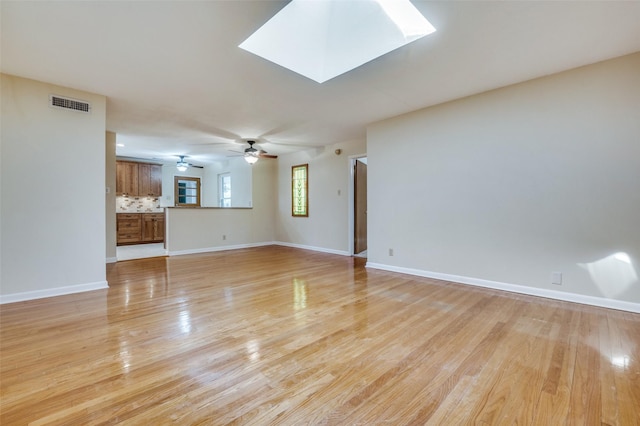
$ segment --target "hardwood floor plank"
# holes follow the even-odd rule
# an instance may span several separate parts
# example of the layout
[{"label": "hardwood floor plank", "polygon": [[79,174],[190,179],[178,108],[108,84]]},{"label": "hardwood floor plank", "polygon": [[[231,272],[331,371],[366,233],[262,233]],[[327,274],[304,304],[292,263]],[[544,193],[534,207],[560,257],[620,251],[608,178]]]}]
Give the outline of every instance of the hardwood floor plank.
[{"label": "hardwood floor plank", "polygon": [[[615,402],[609,399],[609,403],[614,403],[617,410],[617,424],[640,425],[640,379],[640,375],[635,367],[640,359],[640,347],[637,342],[640,331],[635,326],[633,321],[627,321],[626,317],[619,319],[615,319],[608,315],[607,319],[611,348],[607,350],[612,356],[602,368],[608,367],[613,374],[614,385],[615,389],[603,389],[603,392],[615,390]],[[636,371],[635,378],[632,374]],[[611,412],[614,408],[608,408]]]},{"label": "hardwood floor plank", "polygon": [[592,314],[583,313],[579,329],[580,337],[578,343],[574,373],[571,392],[569,423],[577,425],[596,424],[601,422],[602,403],[599,384],[600,372],[599,347],[600,348],[597,324]]},{"label": "hardwood floor plank", "polygon": [[[514,352],[509,369],[515,370],[511,386],[505,402],[502,406],[500,412],[500,418],[514,424],[531,424],[538,409],[539,396],[543,391],[545,376],[554,345],[549,342],[553,339],[552,331],[557,323],[558,316],[554,316],[555,310],[548,307],[536,310],[531,318],[521,317],[516,320],[516,325],[513,329],[513,333],[518,332],[520,336],[514,337],[522,342]],[[537,322],[537,326],[533,328],[529,325],[532,321]],[[527,383],[526,388],[517,385],[521,383]],[[508,335],[505,340],[512,340],[512,336]]]},{"label": "hardwood floor plank", "polygon": [[365,268],[365,260],[276,246],[123,262],[107,265],[109,289],[0,306],[0,425],[190,424],[286,425],[471,424],[585,424],[640,425],[640,315],[490,290]]},{"label": "hardwood floor plank", "polygon": [[614,359],[612,338],[614,338],[614,334],[609,330],[608,318],[604,317],[598,319],[600,348],[599,346],[601,368],[599,369],[600,375],[599,379],[600,384],[602,403],[602,424],[606,425],[619,424],[619,417],[618,408],[615,401],[617,400],[617,391],[615,383],[615,377],[611,368],[606,368],[611,364]]},{"label": "hardwood floor plank", "polygon": [[560,424],[565,423],[569,413],[569,402],[575,364],[578,335],[577,331],[580,319],[579,313],[572,309],[562,309],[563,312],[558,335],[553,341],[554,346],[549,365],[546,370],[546,374],[533,422],[536,425]]}]

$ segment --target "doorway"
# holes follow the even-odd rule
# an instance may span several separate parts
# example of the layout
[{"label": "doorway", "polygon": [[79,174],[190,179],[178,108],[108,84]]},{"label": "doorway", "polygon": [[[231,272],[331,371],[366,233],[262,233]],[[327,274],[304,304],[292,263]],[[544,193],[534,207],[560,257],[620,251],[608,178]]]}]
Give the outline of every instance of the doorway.
[{"label": "doorway", "polygon": [[351,158],[352,176],[352,199],[350,203],[352,207],[351,212],[350,223],[352,224],[350,232],[350,248],[354,256],[361,257],[367,257],[367,160],[365,156]]}]

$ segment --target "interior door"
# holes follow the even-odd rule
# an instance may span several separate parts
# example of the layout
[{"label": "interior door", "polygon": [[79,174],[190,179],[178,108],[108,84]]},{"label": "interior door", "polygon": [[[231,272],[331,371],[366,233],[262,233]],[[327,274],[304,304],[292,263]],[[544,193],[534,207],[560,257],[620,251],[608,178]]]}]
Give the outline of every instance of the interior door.
[{"label": "interior door", "polygon": [[355,162],[354,185],[354,254],[358,254],[367,250],[367,164],[362,160],[366,161],[367,158],[359,159]]}]

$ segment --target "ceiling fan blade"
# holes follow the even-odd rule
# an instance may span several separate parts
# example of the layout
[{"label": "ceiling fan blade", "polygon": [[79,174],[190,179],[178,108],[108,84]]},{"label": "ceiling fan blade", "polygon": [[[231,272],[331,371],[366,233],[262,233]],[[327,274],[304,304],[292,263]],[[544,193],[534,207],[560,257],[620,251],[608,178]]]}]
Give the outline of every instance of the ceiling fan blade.
[{"label": "ceiling fan blade", "polygon": [[259,156],[261,158],[278,158],[278,156],[277,155],[273,155],[264,153],[260,153]]},{"label": "ceiling fan blade", "polygon": [[194,143],[188,143],[185,145],[194,146],[211,146],[228,145],[232,145],[235,143],[231,141],[229,142],[214,142]]}]

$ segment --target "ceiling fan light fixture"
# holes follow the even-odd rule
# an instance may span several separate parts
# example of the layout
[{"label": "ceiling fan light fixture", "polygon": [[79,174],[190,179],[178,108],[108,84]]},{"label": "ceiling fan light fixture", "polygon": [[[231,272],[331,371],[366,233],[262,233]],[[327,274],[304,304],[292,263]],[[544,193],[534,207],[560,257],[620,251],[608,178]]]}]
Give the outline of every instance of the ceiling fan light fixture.
[{"label": "ceiling fan light fixture", "polygon": [[245,152],[244,157],[245,161],[251,165],[255,164],[258,161],[259,157],[259,151],[255,148],[253,146],[256,142],[252,140],[248,140],[247,143],[249,144],[249,148],[247,148],[243,151]]},{"label": "ceiling fan light fixture", "polygon": [[176,166],[178,171],[183,172],[184,172],[188,169],[189,165],[188,163],[184,161],[184,156],[180,156],[180,160],[178,161]]},{"label": "ceiling fan light fixture", "polygon": [[259,157],[255,155],[250,153],[246,153],[244,156],[245,161],[248,163],[252,165],[256,163],[258,161]]}]

